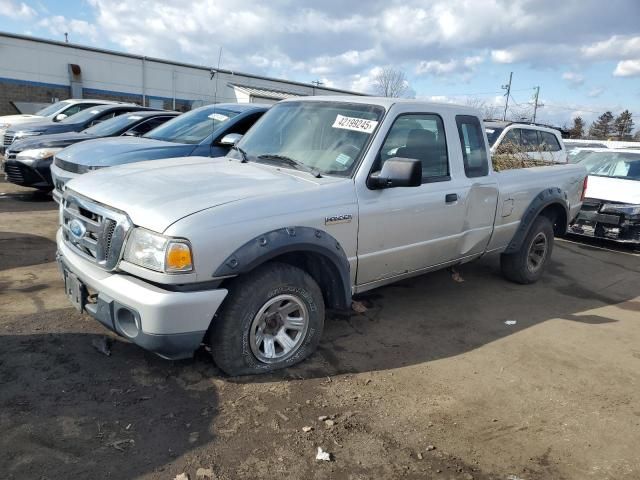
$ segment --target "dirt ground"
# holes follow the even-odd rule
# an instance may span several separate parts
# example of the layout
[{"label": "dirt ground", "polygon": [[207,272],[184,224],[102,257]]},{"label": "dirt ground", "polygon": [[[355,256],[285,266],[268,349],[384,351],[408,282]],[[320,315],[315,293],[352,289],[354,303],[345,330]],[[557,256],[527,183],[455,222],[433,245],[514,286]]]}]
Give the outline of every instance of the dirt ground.
[{"label": "dirt ground", "polygon": [[[500,277],[497,257],[460,267],[464,283],[455,282],[447,272],[438,272],[374,291],[362,300],[370,307],[366,313],[328,320],[320,350],[308,362],[273,376],[225,378],[203,349],[192,361],[165,361],[117,338],[108,357],[91,345],[108,333],[95,321],[74,311],[66,300],[55,261],[56,205],[48,199],[0,182],[0,266],[0,476],[5,479],[171,479],[183,472],[195,480],[197,468],[212,468],[217,479],[368,479],[372,478],[497,479],[640,479],[640,255],[558,240],[550,267],[542,282],[529,286],[512,285]],[[315,461],[317,446],[333,454],[331,463]]]}]

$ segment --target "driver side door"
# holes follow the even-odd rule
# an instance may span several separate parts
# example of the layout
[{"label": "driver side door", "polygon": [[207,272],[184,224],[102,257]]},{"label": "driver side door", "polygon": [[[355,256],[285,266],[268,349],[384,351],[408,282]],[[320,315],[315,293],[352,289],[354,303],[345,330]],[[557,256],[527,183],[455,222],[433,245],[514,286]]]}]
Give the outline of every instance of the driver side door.
[{"label": "driver side door", "polygon": [[[357,189],[359,208],[358,259],[357,286],[383,284],[386,280],[451,261],[457,257],[458,238],[464,228],[465,211],[464,198],[467,186],[451,174],[451,160],[455,145],[448,145],[444,119],[438,114],[425,112],[402,114],[395,119],[377,155],[372,171],[377,171],[387,159],[395,157],[419,159],[422,164],[422,184],[417,187],[401,187],[381,189],[372,189],[362,184]],[[456,127],[449,124],[449,129]]]}]

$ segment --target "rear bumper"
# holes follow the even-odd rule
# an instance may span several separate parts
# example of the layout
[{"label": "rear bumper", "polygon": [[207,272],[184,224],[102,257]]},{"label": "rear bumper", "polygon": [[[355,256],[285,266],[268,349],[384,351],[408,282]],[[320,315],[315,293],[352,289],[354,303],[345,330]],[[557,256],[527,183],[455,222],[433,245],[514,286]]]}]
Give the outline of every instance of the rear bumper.
[{"label": "rear bumper", "polygon": [[[86,312],[106,327],[132,342],[164,358],[171,359],[189,358],[200,345],[213,317],[227,295],[227,290],[223,289],[183,292],[169,291],[129,275],[104,271],[72,251],[61,239],[61,235],[58,231],[58,260],[65,276],[71,274],[80,282],[84,291],[84,299],[79,306],[80,310]],[[87,296],[93,301],[88,303]]]}]

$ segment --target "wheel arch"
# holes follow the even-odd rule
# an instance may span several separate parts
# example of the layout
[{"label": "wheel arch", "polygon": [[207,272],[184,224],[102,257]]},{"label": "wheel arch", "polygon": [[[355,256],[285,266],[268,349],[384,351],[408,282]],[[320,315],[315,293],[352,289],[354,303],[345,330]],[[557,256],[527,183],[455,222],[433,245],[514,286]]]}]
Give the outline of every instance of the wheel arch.
[{"label": "wheel arch", "polygon": [[567,194],[561,188],[547,188],[539,193],[532,201],[527,208],[522,216],[520,224],[516,232],[512,238],[504,253],[512,253],[519,250],[536,218],[543,215],[551,221],[555,236],[563,235],[567,230],[569,214],[569,209],[567,203]]},{"label": "wheel arch", "polygon": [[339,310],[350,308],[351,296],[350,265],[347,257],[339,242],[331,235],[324,231],[315,228],[295,226],[283,228],[267,232],[252,239],[233,252],[214,272],[213,277],[235,277],[246,274],[269,261],[283,262],[300,268],[309,274],[320,287],[328,307]]}]

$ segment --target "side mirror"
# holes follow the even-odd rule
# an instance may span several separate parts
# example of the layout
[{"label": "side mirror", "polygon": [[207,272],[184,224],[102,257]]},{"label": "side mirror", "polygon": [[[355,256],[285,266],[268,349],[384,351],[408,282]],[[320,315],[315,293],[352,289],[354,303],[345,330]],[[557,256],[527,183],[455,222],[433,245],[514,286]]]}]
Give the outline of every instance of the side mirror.
[{"label": "side mirror", "polygon": [[135,137],[141,136],[142,135],[134,130],[128,130],[122,134],[122,136],[126,136]]},{"label": "side mirror", "polygon": [[226,135],[218,142],[219,145],[226,146],[234,146],[243,136],[242,134],[234,133],[230,133]]},{"label": "side mirror", "polygon": [[61,113],[57,115],[56,115],[54,119],[54,121],[59,122],[67,118],[69,116],[65,115],[67,114]]},{"label": "side mirror", "polygon": [[373,172],[369,178],[368,184],[370,188],[378,189],[400,187],[419,187],[422,183],[422,161],[415,159],[410,159],[397,157],[393,157],[385,161],[380,172]]}]

